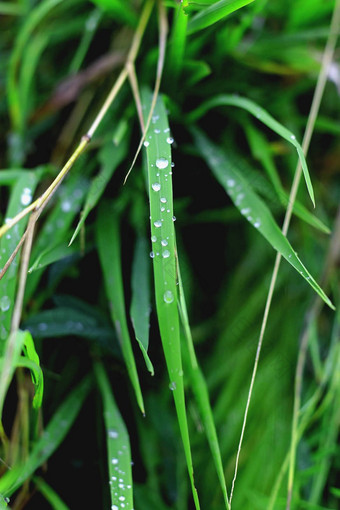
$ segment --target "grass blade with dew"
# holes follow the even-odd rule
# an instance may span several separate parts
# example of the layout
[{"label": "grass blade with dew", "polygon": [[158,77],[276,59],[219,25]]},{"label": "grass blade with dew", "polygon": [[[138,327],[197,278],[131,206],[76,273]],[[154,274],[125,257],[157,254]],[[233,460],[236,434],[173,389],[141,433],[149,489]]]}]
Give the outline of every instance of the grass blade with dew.
[{"label": "grass blade with dew", "polygon": [[0,493],[6,497],[10,497],[22,484],[26,480],[42,465],[48,460],[64,439],[75,420],[91,387],[91,379],[88,375],[77,387],[72,390],[54,414],[39,440],[34,444],[30,453],[24,464],[17,466],[13,466],[11,470],[7,471],[0,480]]},{"label": "grass blade with dew", "polygon": [[186,345],[185,349],[187,361],[184,366],[188,371],[190,386],[194,394],[199,410],[205,432],[211,451],[224,499],[225,509],[230,510],[222,460],[220,448],[208,393],[207,385],[202,372],[198,364],[195,352],[187,311],[182,281],[180,273],[179,267],[177,265],[179,286],[179,307],[182,325],[186,339]]},{"label": "grass blade with dew", "polygon": [[[184,392],[183,375],[180,340],[179,314],[178,309],[176,258],[172,187],[171,145],[172,141],[166,111],[161,97],[158,97],[153,114],[152,122],[147,132],[144,144],[146,148],[151,229],[152,250],[156,306],[161,339],[170,380],[170,388],[173,393],[184,450],[196,509],[200,508],[197,492],[194,484],[193,469]],[[152,101],[152,95],[147,91],[143,91],[142,99],[145,113],[149,112]]]},{"label": "grass blade with dew", "polygon": [[136,337],[143,355],[147,367],[151,374],[154,375],[154,368],[148,355],[150,316],[150,275],[149,252],[146,239],[142,236],[138,236],[136,242],[135,250],[132,268],[132,297],[130,309],[130,315]]},{"label": "grass blade with dew", "polygon": [[215,145],[202,133],[195,129],[193,132],[197,149],[204,158],[215,176],[232,200],[241,213],[265,238],[272,246],[277,251],[286,259],[309,284],[330,308],[335,309],[330,300],[305,267],[276,223],[270,211],[266,205],[253,190],[245,178],[231,162],[227,155],[220,148]]},{"label": "grass blade with dew", "polygon": [[230,14],[250,3],[255,0],[221,0],[214,3],[208,7],[202,10],[190,19],[188,26],[188,33],[191,34],[206,28],[223,19]]},{"label": "grass blade with dew", "polygon": [[111,204],[105,203],[99,209],[97,224],[97,244],[99,256],[103,273],[107,297],[110,304],[112,318],[117,334],[132,385],[134,389],[138,405],[144,414],[144,404],[141,390],[133,351],[126,317],[124,293],[121,262],[121,250],[119,225],[120,215],[115,204]]},{"label": "grass blade with dew", "polygon": [[[9,333],[17,283],[16,279],[18,271],[18,255],[11,264],[1,280],[0,285],[0,356],[4,350],[4,343]],[[5,226],[10,226],[11,218],[13,218],[31,203],[33,194],[43,171],[43,166],[35,172],[33,171],[26,171],[20,176],[11,189],[9,204],[7,209],[5,221]],[[0,238],[0,266],[3,268],[17,246],[24,232],[25,227],[27,223],[27,219],[23,219],[11,228]]]},{"label": "grass blade with dew", "polygon": [[211,108],[223,106],[234,106],[239,107],[247,111],[272,130],[292,144],[296,148],[303,172],[308,192],[314,206],[315,204],[314,193],[307,165],[302,148],[298,141],[296,139],[295,135],[276,120],[264,109],[249,99],[236,95],[228,95],[225,94],[214,97],[213,99],[207,101],[201,105],[188,116],[188,120],[191,122],[198,120],[202,116]]},{"label": "grass blade with dew", "polygon": [[69,245],[71,245],[85,222],[88,215],[97,204],[114,172],[122,161],[126,153],[127,149],[126,136],[120,142],[118,146],[114,147],[111,140],[102,147],[99,153],[99,160],[101,165],[101,169],[97,176],[93,180],[88,191],[83,209],[81,213],[81,218],[70,241]]},{"label": "grass blade with dew", "polygon": [[109,478],[111,501],[112,505],[110,510],[118,510],[122,508],[133,510],[133,492],[130,442],[128,433],[124,422],[119,411],[112,393],[109,381],[102,365],[96,362],[94,369],[96,377],[103,403],[103,410],[104,422],[106,434]]}]

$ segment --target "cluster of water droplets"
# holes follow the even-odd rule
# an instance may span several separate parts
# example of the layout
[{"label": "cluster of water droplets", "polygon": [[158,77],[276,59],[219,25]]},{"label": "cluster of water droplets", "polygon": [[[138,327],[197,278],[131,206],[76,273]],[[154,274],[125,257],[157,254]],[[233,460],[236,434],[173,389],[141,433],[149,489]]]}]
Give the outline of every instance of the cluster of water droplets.
[{"label": "cluster of water droplets", "polygon": [[[114,467],[115,474],[111,476],[109,482],[111,489],[112,499],[116,502],[111,506],[111,510],[119,510],[123,509],[130,510],[134,510],[130,506],[127,496],[123,494],[126,490],[130,490],[132,487],[130,483],[126,483],[124,479],[126,475],[125,471],[120,468],[120,457],[127,453],[127,446],[122,444],[121,448],[117,452],[117,457],[111,457],[111,463]],[[108,439],[114,441],[118,439],[119,435],[118,431],[115,429],[108,429]]]}]

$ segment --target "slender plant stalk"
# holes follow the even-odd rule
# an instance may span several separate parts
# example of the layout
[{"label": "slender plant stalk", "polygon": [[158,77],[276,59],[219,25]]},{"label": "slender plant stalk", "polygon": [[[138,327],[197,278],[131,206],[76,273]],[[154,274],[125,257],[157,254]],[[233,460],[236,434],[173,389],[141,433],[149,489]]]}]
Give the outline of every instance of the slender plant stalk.
[{"label": "slender plant stalk", "polygon": [[[318,113],[327,77],[328,68],[332,60],[339,30],[340,20],[340,0],[336,0],[333,12],[329,35],[323,55],[321,67],[317,82],[302,144],[302,148],[305,155],[307,154],[315,123]],[[272,300],[281,261],[281,254],[277,253],[268,292],[255,358],[241,432],[236,458],[234,475],[230,494],[229,503],[231,505],[238,468],[240,454],[245,431],[246,423],[255,380],[262,346]],[[283,235],[287,235],[288,230],[292,214],[293,208],[302,174],[302,168],[299,159],[296,169],[291,189],[286,212],[282,229]],[[292,439],[292,450],[294,447],[294,455],[292,454],[289,472],[287,504],[286,510],[290,510],[290,503],[292,494],[293,480],[293,476],[295,464],[295,453],[297,418],[298,410],[294,404],[293,427],[294,433]]]}]

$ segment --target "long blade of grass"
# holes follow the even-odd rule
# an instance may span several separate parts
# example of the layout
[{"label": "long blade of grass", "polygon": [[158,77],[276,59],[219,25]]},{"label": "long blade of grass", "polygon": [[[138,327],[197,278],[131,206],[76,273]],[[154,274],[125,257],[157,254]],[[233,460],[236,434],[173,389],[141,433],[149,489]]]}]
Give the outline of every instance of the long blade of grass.
[{"label": "long blade of grass", "polygon": [[188,24],[188,33],[191,34],[208,27],[217,22],[223,19],[230,14],[250,3],[255,0],[221,0],[214,3],[207,8],[203,9],[190,20]]},{"label": "long blade of grass", "polygon": [[[172,141],[169,135],[169,127],[165,108],[162,99],[158,98],[154,111],[153,123],[147,131],[145,142],[146,146],[151,227],[151,233],[156,305],[159,326],[163,348],[170,380],[170,388],[173,393],[184,450],[196,509],[200,508],[197,492],[194,484],[192,460],[186,410],[184,390],[180,338],[179,316],[178,311],[175,235],[173,210],[171,152],[170,146]],[[143,103],[148,113],[152,100],[150,93],[143,92]]]},{"label": "long blade of grass", "polygon": [[129,436],[124,422],[116,404],[105,370],[101,364],[95,363],[94,368],[97,381],[100,390],[103,403],[103,413],[107,444],[108,466],[111,501],[111,510],[119,510],[120,508],[133,509],[133,491],[131,461],[131,453]]},{"label": "long blade of grass", "polygon": [[91,377],[86,377],[66,398],[57,410],[50,421],[40,439],[35,443],[29,456],[23,465],[17,466],[6,472],[0,480],[0,491],[3,496],[10,497],[22,484],[26,480],[53,454],[65,437],[74,422],[91,387]]},{"label": "long blade of grass", "polygon": [[309,284],[313,289],[324,301],[330,308],[334,309],[334,306],[330,300],[303,264],[276,223],[270,211],[263,201],[258,197],[244,177],[232,163],[226,154],[199,131],[194,129],[194,135],[199,152],[203,155],[215,176],[242,214],[265,238],[272,246],[277,251],[288,261]]},{"label": "long blade of grass", "polygon": [[148,244],[144,236],[138,236],[136,243],[132,271],[132,297],[130,310],[130,314],[136,337],[145,360],[146,365],[151,374],[154,375],[154,369],[151,361],[147,353],[149,342],[149,320],[151,307],[150,304],[150,270]]},{"label": "long blade of grass", "polygon": [[97,225],[97,241],[98,251],[103,273],[107,297],[111,305],[111,315],[115,327],[129,375],[136,397],[140,409],[144,414],[144,404],[137,371],[126,317],[124,293],[122,274],[119,222],[119,215],[113,204],[104,204],[99,210]]},{"label": "long blade of grass", "polygon": [[208,393],[207,385],[202,372],[198,364],[191,333],[184,293],[183,285],[178,264],[177,268],[178,272],[179,290],[179,307],[183,329],[186,338],[187,358],[187,362],[185,365],[189,373],[190,385],[195,397],[197,403],[207,439],[209,444],[223,495],[226,510],[230,510],[222,460],[218,439]]},{"label": "long blade of grass", "polygon": [[212,99],[207,101],[201,105],[189,115],[189,119],[191,122],[198,119],[212,108],[220,106],[236,106],[246,110],[268,127],[289,142],[296,148],[303,172],[308,192],[314,206],[315,204],[314,193],[307,165],[302,147],[296,139],[295,135],[276,120],[263,108],[249,99],[235,95],[223,95],[216,96]]}]

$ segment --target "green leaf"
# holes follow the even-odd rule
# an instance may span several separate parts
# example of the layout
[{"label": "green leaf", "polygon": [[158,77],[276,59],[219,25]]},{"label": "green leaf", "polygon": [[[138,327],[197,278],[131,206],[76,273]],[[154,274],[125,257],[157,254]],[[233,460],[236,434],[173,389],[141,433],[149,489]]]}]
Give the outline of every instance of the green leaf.
[{"label": "green leaf", "polygon": [[39,357],[36,351],[34,342],[31,333],[26,331],[25,333],[23,350],[26,357],[28,361],[32,362],[31,366],[26,365],[31,371],[32,381],[35,387],[35,394],[33,400],[33,406],[36,410],[41,407],[43,395],[44,386],[43,373],[40,367],[40,362]]},{"label": "green leaf", "polygon": [[243,216],[260,232],[276,251],[280,252],[283,257],[290,263],[324,301],[330,308],[334,309],[334,306],[324,292],[305,267],[276,223],[270,211],[262,200],[258,197],[244,177],[232,163],[230,159],[220,148],[216,146],[206,137],[202,133],[195,129],[193,132],[197,148],[204,158],[217,179],[230,197]]},{"label": "green leaf", "polygon": [[129,375],[136,397],[140,409],[144,414],[144,404],[130,338],[126,315],[121,262],[121,254],[119,224],[119,217],[118,212],[114,205],[105,203],[99,209],[96,233],[97,233],[97,244],[99,256],[103,273],[107,298],[110,303],[110,309],[113,323],[115,327]]},{"label": "green leaf", "polygon": [[24,464],[17,466],[13,466],[11,470],[7,471],[0,480],[0,491],[4,497],[10,497],[22,484],[26,480],[42,465],[47,461],[58,447],[64,439],[76,418],[91,387],[91,379],[87,376],[77,387],[72,390],[60,406],[51,419],[40,439],[34,444],[32,450],[29,455]]},{"label": "green leaf", "polygon": [[308,170],[307,164],[305,159],[301,145],[297,141],[295,135],[276,120],[265,110],[254,102],[246,98],[235,95],[226,95],[222,95],[216,96],[212,99],[207,101],[201,105],[193,112],[189,116],[189,121],[192,122],[198,119],[213,107],[222,106],[236,106],[244,109],[250,113],[272,130],[292,144],[296,149],[299,157],[308,191],[313,204],[315,207],[314,193]]},{"label": "green leaf", "polygon": [[139,236],[136,242],[135,250],[132,269],[132,297],[130,311],[131,320],[135,331],[136,339],[138,342],[145,360],[148,369],[153,376],[154,374],[154,369],[151,361],[147,353],[148,349],[149,341],[150,312],[151,308],[150,301],[150,261],[148,247],[145,237]]},{"label": "green leaf", "polygon": [[255,0],[221,0],[214,3],[208,7],[202,10],[198,13],[189,21],[188,26],[188,33],[191,34],[208,27],[224,18],[235,11],[254,1]]},{"label": "green leaf", "polygon": [[102,365],[96,362],[94,368],[103,403],[103,413],[106,436],[109,482],[109,487],[111,498],[111,510],[117,510],[122,507],[122,502],[125,508],[129,509],[133,509],[133,491],[131,461],[131,452],[129,436],[124,422],[117,406],[106,374]]},{"label": "green leaf", "polygon": [[[173,209],[171,151],[171,143],[170,132],[165,107],[161,97],[159,97],[154,110],[154,120],[146,135],[146,148],[151,229],[152,251],[157,315],[163,348],[170,380],[170,388],[173,393],[182,440],[196,508],[200,507],[197,493],[194,483],[192,461],[186,411],[181,353],[177,290],[177,278],[174,222]],[[152,95],[148,92],[144,91],[142,99],[145,113],[150,110]]]}]

